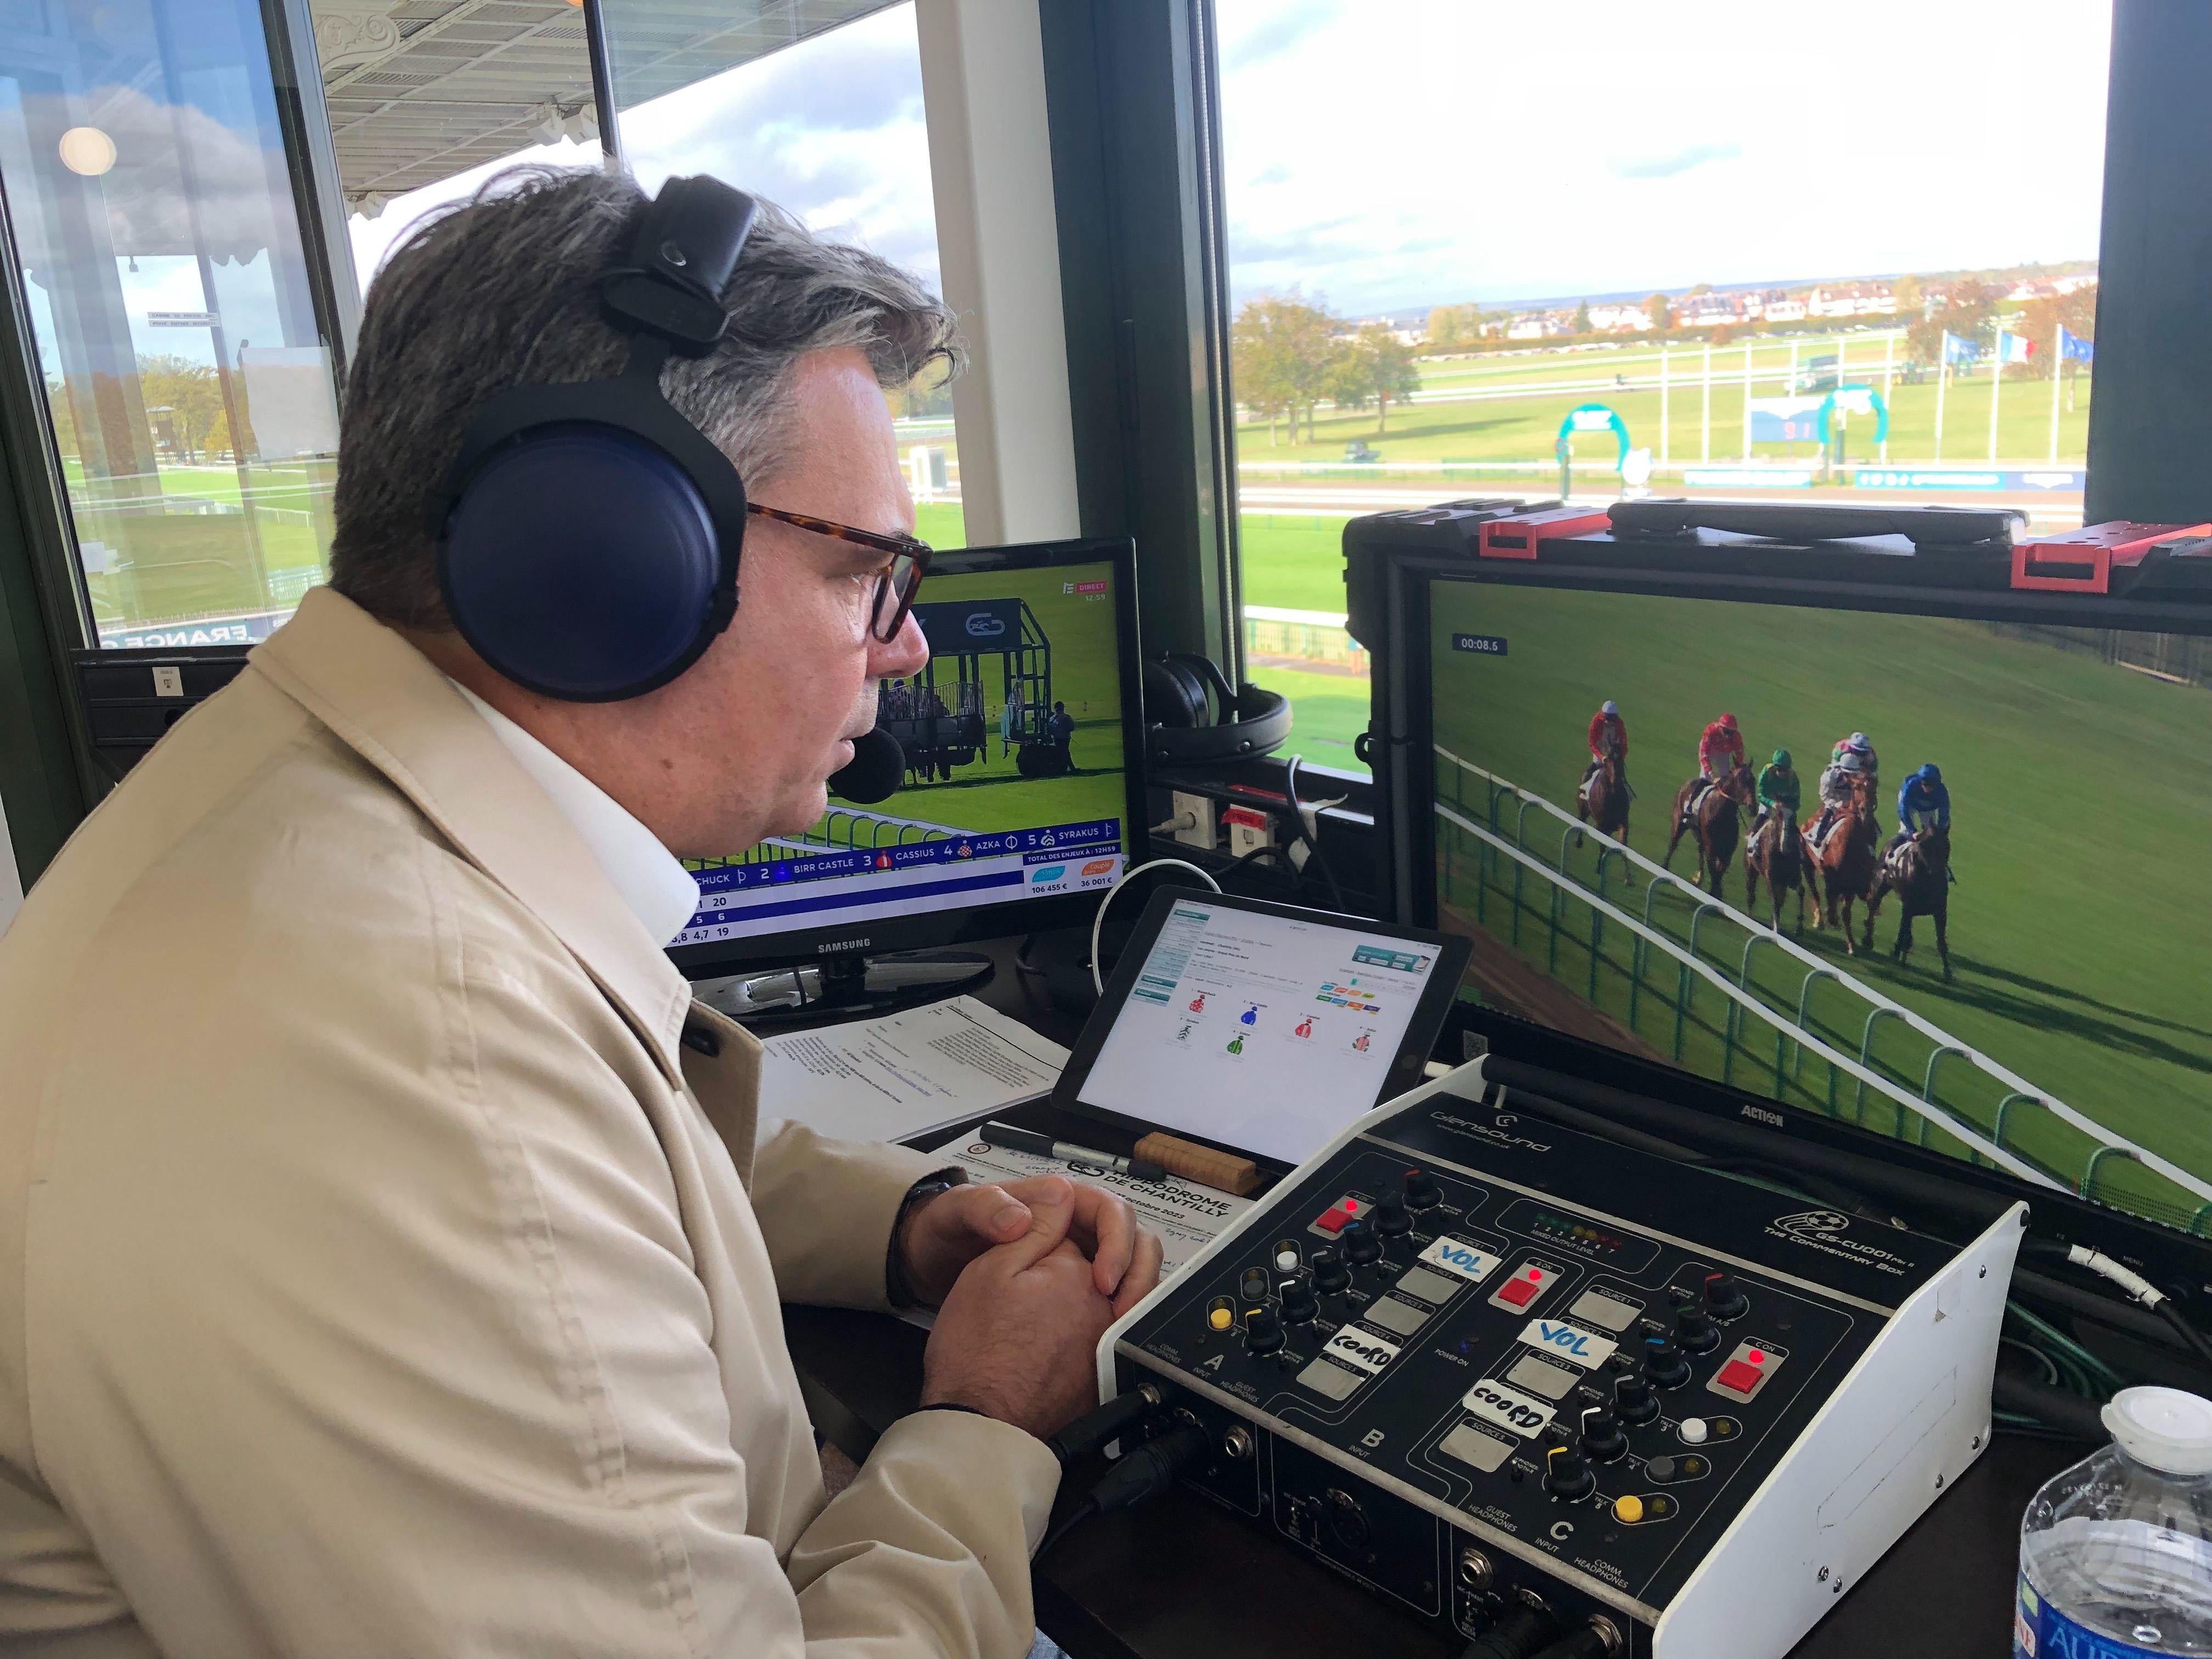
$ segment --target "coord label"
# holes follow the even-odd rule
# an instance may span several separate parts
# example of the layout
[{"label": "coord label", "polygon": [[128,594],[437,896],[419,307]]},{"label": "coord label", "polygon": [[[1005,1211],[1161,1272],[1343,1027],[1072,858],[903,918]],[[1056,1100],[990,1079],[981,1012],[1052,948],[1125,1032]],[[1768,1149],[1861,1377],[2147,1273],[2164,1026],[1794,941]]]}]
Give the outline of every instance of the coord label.
[{"label": "coord label", "polygon": [[1552,1419],[1555,1410],[1548,1402],[1522,1394],[1495,1381],[1486,1380],[1476,1383],[1462,1399],[1465,1407],[1484,1421],[1507,1428],[1524,1439],[1534,1436]]},{"label": "coord label", "polygon": [[2014,1653],[2016,1659],[2162,1659],[2162,1652],[2089,1632],[2039,1598],[2023,1572],[2019,1577],[2015,1611]]},{"label": "coord label", "polygon": [[1378,1372],[1401,1352],[1398,1346],[1350,1327],[1341,1328],[1322,1349],[1326,1354],[1370,1375]]}]

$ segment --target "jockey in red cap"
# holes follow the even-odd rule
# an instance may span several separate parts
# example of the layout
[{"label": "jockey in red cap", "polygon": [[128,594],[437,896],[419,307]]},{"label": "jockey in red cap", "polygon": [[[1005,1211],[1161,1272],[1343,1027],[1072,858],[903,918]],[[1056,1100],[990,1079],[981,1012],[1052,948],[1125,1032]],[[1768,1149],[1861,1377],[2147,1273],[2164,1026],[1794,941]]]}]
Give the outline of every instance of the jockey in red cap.
[{"label": "jockey in red cap", "polygon": [[1746,748],[1734,714],[1725,713],[1703,730],[1698,748],[1699,770],[1704,777],[1715,781],[1724,779],[1731,769],[1746,763]]}]

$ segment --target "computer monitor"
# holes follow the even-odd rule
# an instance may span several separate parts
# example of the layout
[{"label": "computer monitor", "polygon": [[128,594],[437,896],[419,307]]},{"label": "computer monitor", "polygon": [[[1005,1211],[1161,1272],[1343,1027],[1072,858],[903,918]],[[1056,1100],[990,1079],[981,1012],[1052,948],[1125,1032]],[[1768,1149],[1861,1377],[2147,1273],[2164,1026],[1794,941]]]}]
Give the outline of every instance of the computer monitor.
[{"label": "computer monitor", "polygon": [[[1416,921],[1472,936],[1471,989],[1485,1004],[1611,1048],[1745,1090],[1772,1109],[1826,1115],[2060,1186],[2185,1228],[2212,1218],[2212,975],[2203,925],[2212,915],[2212,605],[2006,591],[2002,556],[1980,590],[1906,580],[1910,554],[1828,559],[1817,578],[1802,552],[1638,552],[1619,544],[1507,568],[1475,564],[1421,577],[1426,727],[1415,754],[1431,833]],[[1747,772],[1683,823],[1679,803],[1734,744],[1707,728],[1733,715]],[[1626,724],[1625,768],[1593,770],[1593,721],[1611,702]],[[1901,805],[1924,832],[1899,844]],[[1925,767],[1935,774],[1901,803],[1900,789]],[[1817,836],[1809,880],[1792,867]]]},{"label": "computer monitor", "polygon": [[1142,732],[1133,543],[1085,539],[939,553],[914,606],[933,654],[918,675],[880,688],[878,721],[900,740],[908,764],[901,789],[866,807],[832,799],[823,819],[799,834],[694,866],[701,908],[670,946],[672,960],[693,979],[855,955],[870,956],[1087,922],[1099,898],[1143,842]]}]

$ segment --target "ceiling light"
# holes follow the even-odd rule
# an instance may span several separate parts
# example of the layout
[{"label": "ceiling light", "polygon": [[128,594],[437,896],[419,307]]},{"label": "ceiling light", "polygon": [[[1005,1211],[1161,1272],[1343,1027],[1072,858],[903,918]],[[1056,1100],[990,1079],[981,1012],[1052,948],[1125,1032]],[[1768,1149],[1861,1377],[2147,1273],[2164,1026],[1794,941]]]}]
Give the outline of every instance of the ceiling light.
[{"label": "ceiling light", "polygon": [[106,173],[117,161],[117,147],[110,136],[97,127],[85,125],[70,128],[61,137],[58,145],[59,158],[69,170],[85,177],[95,177]]}]

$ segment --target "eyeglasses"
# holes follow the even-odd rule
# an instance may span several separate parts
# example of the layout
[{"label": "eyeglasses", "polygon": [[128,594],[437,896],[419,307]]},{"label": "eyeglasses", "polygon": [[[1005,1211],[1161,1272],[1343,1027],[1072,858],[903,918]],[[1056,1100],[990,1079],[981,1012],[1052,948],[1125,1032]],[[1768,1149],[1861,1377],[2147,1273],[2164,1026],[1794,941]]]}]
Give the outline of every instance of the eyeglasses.
[{"label": "eyeglasses", "polygon": [[878,574],[872,601],[871,631],[878,641],[888,643],[896,638],[912,607],[916,589],[927,570],[933,550],[926,543],[909,536],[872,532],[809,515],[747,502],[747,512],[811,532],[861,545],[890,555],[890,562]]}]

